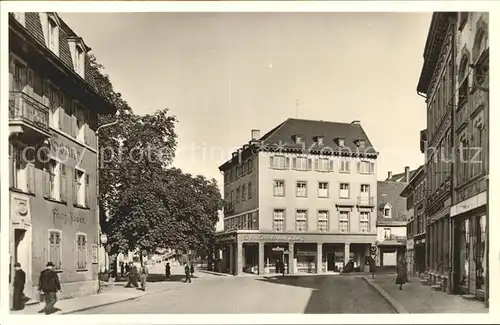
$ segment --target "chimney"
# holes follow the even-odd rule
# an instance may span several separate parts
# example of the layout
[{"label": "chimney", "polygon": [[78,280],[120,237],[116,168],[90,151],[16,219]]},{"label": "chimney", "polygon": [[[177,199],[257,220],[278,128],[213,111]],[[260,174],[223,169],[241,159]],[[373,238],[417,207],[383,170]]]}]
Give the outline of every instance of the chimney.
[{"label": "chimney", "polygon": [[392,171],[388,171],[388,179],[387,177],[388,180],[392,178]]},{"label": "chimney", "polygon": [[260,130],[256,129],[252,129],[251,132],[251,139],[254,140],[258,140],[260,137]]},{"label": "chimney", "polygon": [[359,125],[360,123],[360,121],[358,120],[354,120],[350,123],[352,124],[356,124]]},{"label": "chimney", "polygon": [[405,168],[405,173],[404,182],[407,182],[408,183],[410,179],[410,168],[411,167],[407,166]]}]

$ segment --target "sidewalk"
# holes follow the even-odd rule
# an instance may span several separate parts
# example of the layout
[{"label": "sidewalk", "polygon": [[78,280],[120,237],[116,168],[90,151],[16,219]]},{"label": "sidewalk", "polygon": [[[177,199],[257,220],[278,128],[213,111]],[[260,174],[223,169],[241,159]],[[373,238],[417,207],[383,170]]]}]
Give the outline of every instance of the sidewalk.
[{"label": "sidewalk", "polygon": [[421,284],[419,278],[409,278],[410,282],[403,286],[403,290],[399,290],[399,285],[395,284],[396,275],[384,275],[376,276],[374,280],[367,276],[363,278],[374,287],[393,307],[399,313],[488,313],[489,309],[485,307],[484,302],[467,300],[458,295],[448,294],[441,291],[434,291],[428,286]]}]

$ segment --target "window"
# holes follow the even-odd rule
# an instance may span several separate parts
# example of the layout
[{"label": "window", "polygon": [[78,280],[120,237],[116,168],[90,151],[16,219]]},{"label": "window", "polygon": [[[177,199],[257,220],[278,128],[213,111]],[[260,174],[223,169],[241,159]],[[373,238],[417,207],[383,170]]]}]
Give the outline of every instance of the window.
[{"label": "window", "polygon": [[465,54],[462,59],[460,65],[458,74],[459,90],[459,94],[458,109],[460,109],[468,100],[469,75],[469,59],[467,54]]},{"label": "window", "polygon": [[246,185],[243,185],[241,191],[241,200],[243,203],[246,199]]},{"label": "window", "polygon": [[386,218],[390,218],[391,216],[391,207],[388,205],[386,205],[383,210],[383,216]]},{"label": "window", "polygon": [[274,191],[273,189],[274,196],[285,196],[285,182],[282,180],[278,180],[274,181]]},{"label": "window", "polygon": [[358,172],[364,174],[373,174],[374,172],[374,163],[366,161],[362,161],[358,162]]},{"label": "window", "polygon": [[361,195],[369,196],[370,188],[370,186],[366,184],[362,184],[361,187],[360,192],[361,190]]},{"label": "window", "polygon": [[385,228],[383,229],[384,235],[384,239],[390,239],[391,237],[391,229],[389,228]]},{"label": "window", "polygon": [[349,173],[350,171],[350,162],[347,160],[340,160],[339,165],[340,163],[339,170],[339,171],[345,173]]},{"label": "window", "polygon": [[345,145],[345,140],[343,138],[339,138],[338,140],[338,144],[340,147],[344,147]]},{"label": "window", "polygon": [[325,210],[322,210],[318,211],[318,230],[321,231],[325,232],[329,230],[329,211]]},{"label": "window", "polygon": [[248,174],[248,164],[247,162],[243,162],[242,169],[243,167],[243,174],[244,176],[247,172]]},{"label": "window", "polygon": [[317,138],[317,142],[318,146],[323,146],[324,144],[324,137],[320,136],[318,137]]},{"label": "window", "polygon": [[361,212],[360,215],[360,232],[369,232],[369,212]]},{"label": "window", "polygon": [[318,197],[322,198],[326,198],[329,197],[329,189],[328,182],[319,182],[318,187]]},{"label": "window", "polygon": [[311,169],[312,161],[311,159],[307,159],[306,157],[294,157],[292,160],[292,168],[298,170],[306,170]]},{"label": "window", "polygon": [[81,233],[77,233],[76,237],[77,245],[77,270],[86,270],[87,268],[87,237],[86,235]]},{"label": "window", "polygon": [[58,38],[59,38],[58,26],[54,19],[53,19],[49,17],[48,20],[48,30],[47,28],[48,36],[48,45],[49,49],[57,55],[59,54],[59,47],[58,49],[59,42]]},{"label": "window", "polygon": [[85,56],[85,52],[83,50],[81,46],[77,45],[76,48],[75,66],[75,70],[80,76],[84,77]]},{"label": "window", "polygon": [[307,219],[307,210],[297,210],[296,213],[296,231],[303,232],[303,231],[307,231],[308,226]]},{"label": "window", "polygon": [[270,159],[270,164],[271,168],[278,169],[288,169],[289,167],[289,158],[288,158],[284,156],[271,156]]},{"label": "window", "polygon": [[307,197],[307,182],[303,181],[297,181],[296,188],[296,196],[299,197]]},{"label": "window", "polygon": [[44,197],[56,200],[61,200],[61,179],[60,164],[54,160],[51,160],[45,163],[44,170],[44,181],[43,179],[44,187]]},{"label": "window", "polygon": [[302,137],[299,135],[295,135],[295,140],[296,144],[301,144],[302,142]]},{"label": "window", "polygon": [[253,171],[253,161],[254,160],[250,159],[248,161],[248,171],[249,173]]},{"label": "window", "polygon": [[275,209],[273,215],[273,231],[282,232],[285,230],[285,210],[283,209]]},{"label": "window", "polygon": [[340,186],[340,192],[339,197],[342,198],[348,198],[350,197],[349,188],[349,184],[345,183],[341,183]]},{"label": "window", "polygon": [[33,150],[28,150],[28,148],[23,148],[10,144],[9,147],[9,161],[10,183],[10,187],[15,188],[22,191],[30,193],[35,193],[35,179],[34,156],[35,154]]},{"label": "window", "polygon": [[340,232],[349,232],[349,212],[347,211],[340,211],[339,214],[339,228]]},{"label": "window", "polygon": [[252,189],[253,191],[252,187],[252,183],[250,181],[248,184],[248,199],[251,199],[252,197]]},{"label": "window", "polygon": [[84,108],[80,104],[75,101],[74,102],[74,114],[76,118],[76,132],[74,135],[77,139],[81,141],[85,141],[85,121],[86,113]]},{"label": "window", "polygon": [[327,158],[320,158],[315,160],[315,169],[319,171],[332,171],[333,169],[333,160],[331,163],[330,160]]},{"label": "window", "polygon": [[49,230],[48,235],[48,243],[49,247],[48,251],[47,262],[51,261],[54,265],[54,270],[58,271],[62,269],[62,232],[59,230]]},{"label": "window", "polygon": [[60,110],[61,105],[60,100],[61,98],[59,90],[49,82],[46,82],[47,95],[48,99],[48,106],[50,110],[50,126],[54,128],[59,128],[62,122],[60,118]]},{"label": "window", "polygon": [[74,179],[73,184],[74,188],[73,195],[73,201],[75,205],[82,207],[88,207],[88,201],[87,197],[89,192],[88,185],[89,180],[88,178],[88,174],[78,169],[74,169]]},{"label": "window", "polygon": [[238,205],[240,202],[240,187],[238,187],[236,191],[236,204]]}]

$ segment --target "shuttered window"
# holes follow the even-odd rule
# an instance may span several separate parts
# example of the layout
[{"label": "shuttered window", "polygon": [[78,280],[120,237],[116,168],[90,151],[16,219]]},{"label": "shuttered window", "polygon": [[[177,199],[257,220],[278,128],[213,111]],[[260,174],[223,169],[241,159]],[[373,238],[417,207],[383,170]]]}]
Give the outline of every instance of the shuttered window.
[{"label": "shuttered window", "polygon": [[66,169],[66,165],[62,164],[60,166],[60,200],[63,202],[67,202],[67,180],[66,176],[67,174]]},{"label": "shuttered window", "polygon": [[77,270],[86,270],[87,268],[87,236],[84,234],[79,233],[81,234],[77,234],[76,243],[77,241]]},{"label": "shuttered window", "polygon": [[49,241],[48,260],[54,264],[54,270],[62,270],[62,232],[59,230],[49,230]]}]

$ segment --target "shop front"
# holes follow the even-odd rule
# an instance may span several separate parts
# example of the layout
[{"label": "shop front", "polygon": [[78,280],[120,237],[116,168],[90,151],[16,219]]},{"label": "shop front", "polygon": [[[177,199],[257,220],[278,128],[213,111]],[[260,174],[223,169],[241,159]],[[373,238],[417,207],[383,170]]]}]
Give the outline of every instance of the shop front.
[{"label": "shop front", "polygon": [[420,275],[425,273],[426,267],[425,254],[426,250],[425,243],[425,234],[423,234],[419,236],[415,236],[414,243],[414,248],[413,252],[414,258],[413,257],[414,263],[414,271],[416,276],[420,277]]}]

